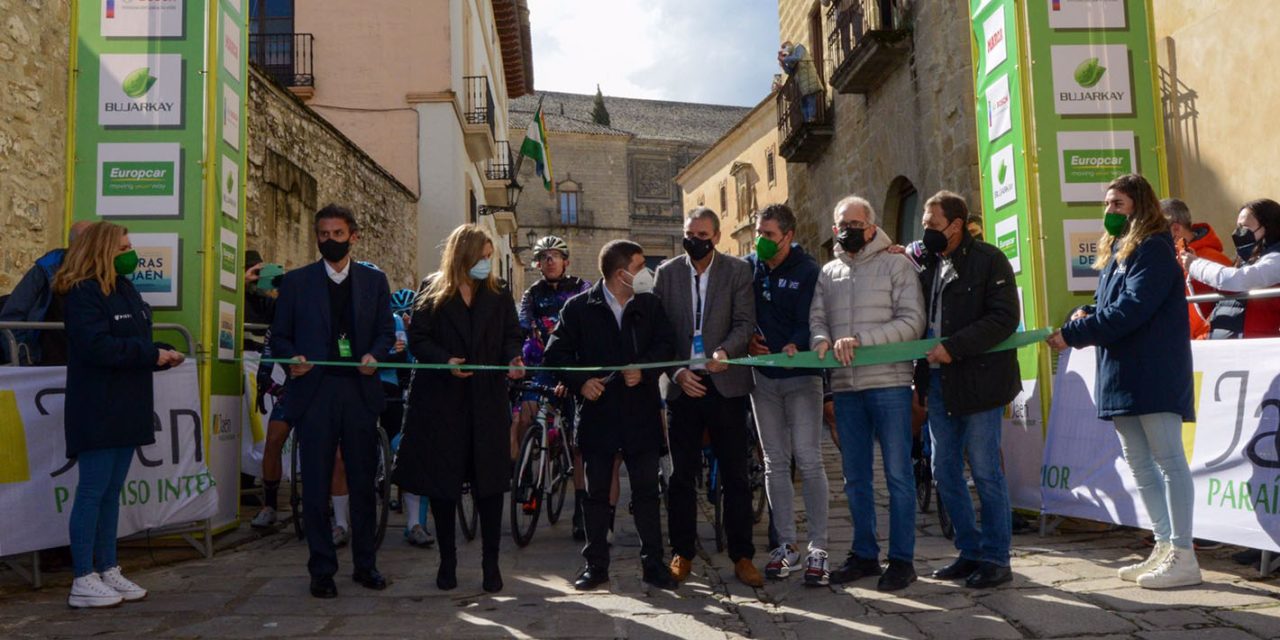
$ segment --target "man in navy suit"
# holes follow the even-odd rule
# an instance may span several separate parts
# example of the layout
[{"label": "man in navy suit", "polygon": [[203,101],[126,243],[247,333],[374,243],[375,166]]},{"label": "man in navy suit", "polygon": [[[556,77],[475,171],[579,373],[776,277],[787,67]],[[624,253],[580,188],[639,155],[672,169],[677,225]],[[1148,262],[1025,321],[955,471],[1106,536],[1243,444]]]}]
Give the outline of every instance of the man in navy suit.
[{"label": "man in navy suit", "polygon": [[[274,357],[297,361],[291,367],[285,420],[296,426],[304,486],[304,520],[310,554],[311,595],[320,598],[336,598],[337,592],[333,577],[339,567],[328,521],[329,488],[337,451],[340,446],[350,489],[354,581],[368,588],[380,590],[388,584],[376,568],[375,533],[376,518],[374,481],[377,461],[377,420],[386,400],[376,373],[376,354],[387,354],[395,343],[388,282],[382,272],[355,262],[348,253],[358,240],[358,227],[352,211],[332,203],[316,213],[314,225],[322,260],[286,274],[280,285],[270,344]],[[308,361],[351,362],[348,366],[315,366]]]}]

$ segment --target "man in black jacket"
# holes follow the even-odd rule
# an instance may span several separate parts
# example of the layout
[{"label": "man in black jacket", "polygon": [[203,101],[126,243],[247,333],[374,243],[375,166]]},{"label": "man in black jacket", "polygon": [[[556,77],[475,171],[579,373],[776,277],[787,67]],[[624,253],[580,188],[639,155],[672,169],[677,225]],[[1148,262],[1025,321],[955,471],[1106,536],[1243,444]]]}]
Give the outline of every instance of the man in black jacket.
[{"label": "man in black jacket", "polygon": [[[1001,464],[1000,450],[1002,410],[1021,391],[1021,378],[1015,350],[986,353],[1016,331],[1021,313],[1011,263],[997,247],[973,239],[966,227],[968,208],[962,196],[943,190],[927,201],[923,218],[925,249],[937,256],[920,275],[926,303],[928,336],[942,339],[916,367],[916,392],[927,397],[934,472],[940,500],[954,524],[958,559],[933,573],[934,578],[963,581],[970,588],[989,588],[1011,580],[1010,558],[1011,530],[1008,490]],[[966,457],[981,500],[981,529],[976,525],[974,509],[962,469]]]},{"label": "man in black jacket", "polygon": [[[573,585],[579,590],[592,589],[608,581],[609,553],[607,537],[610,518],[609,496],[615,457],[621,452],[630,480],[636,527],[642,542],[641,555],[644,581],[663,589],[674,589],[679,585],[663,561],[664,553],[660,521],[658,461],[663,438],[661,420],[660,369],[630,369],[613,372],[560,372],[563,382],[582,397],[577,440],[583,461],[587,488],[585,504],[586,545],[582,552],[587,562]],[[654,276],[645,266],[642,247],[630,241],[618,240],[607,243],[600,253],[601,282],[567,301],[546,349],[544,362],[551,366],[618,366],[671,360],[674,354],[675,334],[658,297],[652,294]]]}]

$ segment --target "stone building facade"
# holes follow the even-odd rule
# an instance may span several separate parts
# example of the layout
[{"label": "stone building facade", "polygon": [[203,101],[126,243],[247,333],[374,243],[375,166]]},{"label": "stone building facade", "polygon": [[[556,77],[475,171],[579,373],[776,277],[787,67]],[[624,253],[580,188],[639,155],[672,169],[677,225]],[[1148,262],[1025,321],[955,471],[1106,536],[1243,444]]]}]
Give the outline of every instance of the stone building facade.
[{"label": "stone building facade", "polygon": [[0,295],[11,290],[40,255],[63,242],[65,202],[66,130],[70,8],[69,0],[0,0],[0,88],[5,96],[0,105],[0,227],[5,230],[4,242],[0,244]]},{"label": "stone building facade", "polygon": [[788,203],[787,165],[778,155],[777,109],[775,95],[771,93],[737,124],[681,172],[677,177],[686,211],[698,206],[709,206],[720,212],[722,233],[718,250],[732,255],[743,256],[754,251],[755,214],[769,205]]},{"label": "stone building facade", "polygon": [[327,121],[290,92],[257,69],[251,66],[247,114],[249,136],[248,153],[246,248],[259,251],[266,260],[294,268],[318,259],[311,227],[313,213],[328,203],[338,203],[353,209],[361,226],[361,237],[354,253],[358,259],[372,261],[387,273],[392,288],[416,287],[415,269],[416,259],[417,211],[415,194]]},{"label": "stone building facade", "polygon": [[[882,228],[899,242],[918,237],[923,200],[942,188],[962,194],[977,213],[980,201],[973,81],[967,3],[914,0],[843,0],[827,6],[817,0],[779,0],[780,39],[805,44],[815,55],[825,86],[831,140],[810,162],[788,162],[789,200],[799,219],[798,239],[808,248],[829,247],[832,206],[846,194],[865,196],[880,212]],[[880,7],[893,7],[893,26],[886,38],[902,58],[869,70],[875,78],[872,89],[840,94],[832,85],[832,76],[839,77],[841,57],[858,58],[841,51],[837,24],[841,10],[862,11],[862,15],[878,18]],[[860,58],[875,67],[874,56]]]},{"label": "stone building facade", "polygon": [[[749,112],[747,108],[620,98],[604,98],[611,122],[605,126],[592,120],[593,95],[542,92],[514,100],[510,107],[512,148],[516,151],[541,100],[555,185],[554,193],[545,190],[531,160],[522,162],[518,178],[524,189],[515,214],[521,227],[518,240],[527,248],[530,239],[554,233],[569,243],[573,274],[593,280],[599,277],[597,259],[600,249],[610,240],[628,238],[642,245],[651,265],[681,252],[684,204],[675,176]],[[531,264],[532,255],[525,253],[525,282],[532,283],[540,277]]]}]

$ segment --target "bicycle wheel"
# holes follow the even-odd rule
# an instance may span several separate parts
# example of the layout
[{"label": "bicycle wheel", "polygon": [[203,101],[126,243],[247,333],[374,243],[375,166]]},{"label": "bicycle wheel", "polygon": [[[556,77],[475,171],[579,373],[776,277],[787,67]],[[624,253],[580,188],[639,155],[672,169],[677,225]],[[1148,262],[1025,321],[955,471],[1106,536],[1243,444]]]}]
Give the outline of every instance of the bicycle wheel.
[{"label": "bicycle wheel", "polygon": [[929,459],[921,456],[913,460],[914,473],[917,505],[920,513],[928,513],[932,499],[933,485],[932,476]]},{"label": "bicycle wheel", "polygon": [[476,537],[478,524],[478,512],[476,511],[474,498],[471,492],[469,485],[464,484],[462,493],[457,506],[457,517],[463,537],[468,541],[472,540]]},{"label": "bicycle wheel", "polygon": [[556,455],[552,456],[549,467],[549,486],[545,500],[547,520],[550,525],[554,525],[558,522],[564,506],[568,486],[572,480],[572,463],[562,445]]},{"label": "bicycle wheel", "polygon": [[749,442],[749,450],[748,477],[750,490],[752,495],[753,513],[753,523],[760,523],[767,509],[767,495],[765,483],[765,471],[762,451],[757,440],[753,437]]},{"label": "bicycle wheel", "polygon": [[385,536],[386,529],[390,514],[392,457],[389,440],[384,429],[377,427],[377,466],[375,476],[375,494],[377,511],[375,537],[375,549],[380,548]]},{"label": "bicycle wheel", "polygon": [[937,497],[937,511],[940,528],[944,538],[950,540],[954,539],[954,527],[946,508],[942,501],[940,493]]},{"label": "bicycle wheel", "polygon": [[290,431],[289,440],[291,444],[290,465],[290,496],[289,500],[292,513],[293,525],[296,536],[300,541],[305,538],[304,522],[302,510],[302,493],[300,470],[300,456],[296,431]]},{"label": "bicycle wheel", "polygon": [[543,426],[535,423],[527,430],[521,446],[516,473],[513,480],[510,502],[511,531],[513,539],[519,547],[527,546],[531,540],[536,529],[541,503],[541,488],[538,484],[540,467],[543,463],[543,452],[541,447]]}]

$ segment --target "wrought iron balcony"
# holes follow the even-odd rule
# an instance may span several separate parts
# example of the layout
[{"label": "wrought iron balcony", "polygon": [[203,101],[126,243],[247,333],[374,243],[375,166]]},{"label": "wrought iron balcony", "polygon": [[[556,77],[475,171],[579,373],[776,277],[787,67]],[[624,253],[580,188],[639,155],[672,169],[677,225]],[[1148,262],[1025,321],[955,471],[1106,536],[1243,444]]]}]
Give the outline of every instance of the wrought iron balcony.
[{"label": "wrought iron balcony", "polygon": [[831,84],[835,91],[846,94],[866,94],[883,82],[899,64],[908,58],[911,44],[907,0],[854,0],[849,7],[837,13],[835,26],[828,39],[829,58],[832,62]]},{"label": "wrought iron balcony", "polygon": [[313,62],[313,35],[308,33],[282,33],[278,34],[249,34],[249,61],[259,67],[269,76],[286,87],[314,87]]},{"label": "wrought iron balcony", "polygon": [[467,123],[471,125],[488,125],[491,135],[495,135],[494,101],[488,78],[484,76],[468,76],[463,78],[466,98],[465,107],[465,118]]},{"label": "wrought iron balcony", "polygon": [[796,75],[788,77],[777,94],[778,127],[780,144],[778,153],[792,163],[810,162],[818,158],[829,143],[834,133],[831,121],[831,111],[824,89],[808,95],[801,95]]},{"label": "wrought iron balcony", "polygon": [[496,148],[494,157],[487,161],[485,175],[488,180],[507,182],[513,178],[514,161],[508,140],[496,142]]}]

